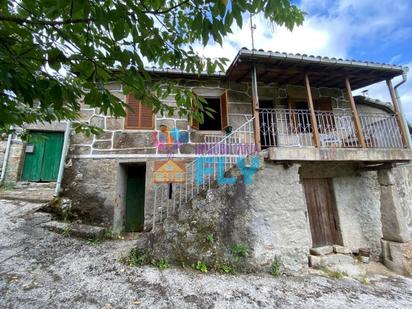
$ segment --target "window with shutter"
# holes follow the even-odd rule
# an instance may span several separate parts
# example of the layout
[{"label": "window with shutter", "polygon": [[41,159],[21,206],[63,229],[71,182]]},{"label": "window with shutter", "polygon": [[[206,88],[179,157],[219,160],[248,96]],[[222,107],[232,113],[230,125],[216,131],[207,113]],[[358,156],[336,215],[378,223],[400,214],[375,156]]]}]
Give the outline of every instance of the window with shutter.
[{"label": "window with shutter", "polygon": [[151,108],[147,106],[142,105],[140,101],[135,98],[131,95],[127,95],[127,104],[134,110],[127,110],[125,122],[125,129],[154,129],[154,115]]},{"label": "window with shutter", "polygon": [[207,97],[203,98],[208,102],[207,106],[214,110],[213,114],[213,118],[204,113],[204,121],[200,124],[189,116],[191,127],[200,130],[213,131],[226,129],[229,125],[228,100],[227,94],[227,90],[219,97]]}]

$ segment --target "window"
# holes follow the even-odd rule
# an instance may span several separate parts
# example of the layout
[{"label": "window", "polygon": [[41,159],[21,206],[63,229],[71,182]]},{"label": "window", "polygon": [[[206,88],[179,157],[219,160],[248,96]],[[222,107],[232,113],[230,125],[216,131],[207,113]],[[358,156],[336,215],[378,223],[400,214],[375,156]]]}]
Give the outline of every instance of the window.
[{"label": "window", "polygon": [[154,125],[154,115],[150,107],[142,105],[140,101],[139,101],[131,95],[127,95],[127,104],[134,110],[127,110],[126,114],[125,125],[125,129],[153,129]]},{"label": "window", "polygon": [[199,130],[222,130],[228,127],[228,107],[227,90],[220,97],[210,98],[204,98],[208,103],[208,107],[212,108],[215,112],[213,114],[214,119],[204,114],[204,122],[201,124],[194,120],[192,120],[192,127]]}]

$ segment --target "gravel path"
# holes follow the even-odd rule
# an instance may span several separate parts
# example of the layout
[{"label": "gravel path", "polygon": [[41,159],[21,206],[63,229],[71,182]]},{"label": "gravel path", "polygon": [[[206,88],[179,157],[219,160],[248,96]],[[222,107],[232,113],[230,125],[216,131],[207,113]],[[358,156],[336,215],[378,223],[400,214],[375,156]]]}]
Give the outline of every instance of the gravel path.
[{"label": "gravel path", "polygon": [[118,262],[120,255],[133,247],[134,241],[109,241],[99,245],[92,245],[84,241],[59,235],[45,230],[39,226],[44,217],[32,212],[39,206],[31,203],[0,200],[0,308],[194,308],[259,308],[263,307],[298,308],[338,307],[371,308],[412,308],[412,279],[395,276],[391,277],[377,276],[370,279],[370,283],[366,285],[349,278],[340,280],[314,275],[274,278],[269,275],[228,275],[202,274],[198,272],[176,268],[161,271],[154,267],[130,268]]}]

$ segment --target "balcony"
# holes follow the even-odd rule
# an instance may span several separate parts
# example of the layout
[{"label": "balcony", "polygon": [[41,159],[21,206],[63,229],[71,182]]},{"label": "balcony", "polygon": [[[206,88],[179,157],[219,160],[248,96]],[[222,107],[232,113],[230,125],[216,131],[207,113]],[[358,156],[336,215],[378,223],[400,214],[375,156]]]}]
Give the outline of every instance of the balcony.
[{"label": "balcony", "polygon": [[410,150],[405,149],[396,116],[385,113],[359,113],[359,119],[364,141],[364,147],[362,147],[351,110],[345,109],[330,111],[314,111],[315,117],[318,129],[319,147],[316,146],[311,114],[309,110],[277,109],[259,109],[260,127],[260,136],[262,148],[269,148],[269,155],[272,160],[326,160],[333,161],[337,160],[384,161],[404,161],[412,159]]}]

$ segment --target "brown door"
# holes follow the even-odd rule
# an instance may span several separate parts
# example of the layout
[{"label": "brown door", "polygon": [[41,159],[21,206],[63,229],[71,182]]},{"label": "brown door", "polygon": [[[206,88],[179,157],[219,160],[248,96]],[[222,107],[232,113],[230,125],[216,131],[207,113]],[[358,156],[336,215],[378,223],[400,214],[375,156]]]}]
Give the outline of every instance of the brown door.
[{"label": "brown door", "polygon": [[321,179],[304,179],[303,181],[305,194],[309,217],[313,246],[313,247],[317,247],[336,244],[338,234],[334,218],[333,209],[332,186],[331,179],[323,178]]}]

